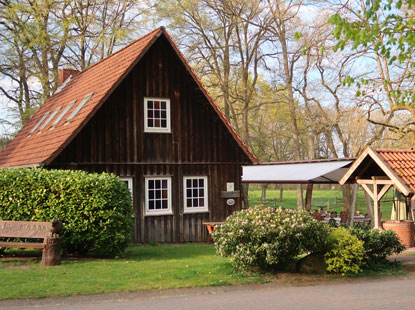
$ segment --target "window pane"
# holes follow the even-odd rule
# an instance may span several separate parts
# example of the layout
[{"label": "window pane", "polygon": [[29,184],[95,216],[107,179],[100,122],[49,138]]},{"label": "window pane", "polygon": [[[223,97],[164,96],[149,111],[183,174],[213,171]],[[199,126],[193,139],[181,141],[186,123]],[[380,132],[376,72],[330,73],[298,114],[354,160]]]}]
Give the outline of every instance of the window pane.
[{"label": "window pane", "polygon": [[154,111],[154,118],[160,118],[160,111],[156,111],[158,110]]},{"label": "window pane", "polygon": [[156,190],[156,197],[154,198],[161,198],[161,191],[160,190]]},{"label": "window pane", "polygon": [[189,188],[190,188],[192,183],[191,179],[187,179],[186,182],[186,187]]},{"label": "window pane", "polygon": [[199,201],[199,205],[200,207],[204,207],[204,198],[200,198]]},{"label": "window pane", "polygon": [[155,119],[154,122],[154,127],[160,127],[160,120],[159,119]]},{"label": "window pane", "polygon": [[168,191],[167,190],[163,190],[162,193],[162,198],[167,199],[168,197]]},{"label": "window pane", "polygon": [[197,179],[193,179],[193,187],[198,187],[198,180]]},{"label": "window pane", "polygon": [[199,197],[204,197],[204,189],[199,189]]},{"label": "window pane", "polygon": [[159,127],[166,128],[167,128],[167,124],[166,120],[161,120],[161,126]]},{"label": "window pane", "polygon": [[194,207],[198,207],[199,206],[198,201],[198,199],[193,199],[193,205]]},{"label": "window pane", "polygon": [[167,185],[168,181],[165,179],[163,180],[162,181],[162,187],[163,189],[167,189]]},{"label": "window pane", "polygon": [[192,207],[192,199],[187,199],[187,207]]},{"label": "window pane", "polygon": [[191,189],[187,189],[186,191],[187,197],[191,198],[192,196],[192,190]]},{"label": "window pane", "polygon": [[152,109],[153,107],[153,101],[147,101],[147,107],[148,109]]},{"label": "window pane", "polygon": [[149,201],[149,208],[150,210],[154,210],[154,201]]},{"label": "window pane", "polygon": [[148,181],[149,189],[154,189],[154,181],[153,180],[150,180]]},{"label": "window pane", "polygon": [[159,101],[155,101],[154,104],[154,109],[158,109],[156,110],[160,109],[160,102]]},{"label": "window pane", "polygon": [[149,190],[149,199],[154,199],[154,190]]},{"label": "window pane", "polygon": [[148,110],[148,118],[153,118],[153,110]]},{"label": "window pane", "polygon": [[166,102],[165,101],[161,101],[161,109],[165,110],[166,108]]},{"label": "window pane", "polygon": [[193,196],[194,197],[198,197],[198,190],[197,189],[193,189],[193,194],[192,192]]},{"label": "window pane", "polygon": [[204,179],[199,179],[199,187],[204,187]]},{"label": "window pane", "polygon": [[160,113],[160,117],[163,119],[166,119],[166,111],[161,111]]},{"label": "window pane", "polygon": [[162,201],[158,200],[156,202],[156,209],[161,209],[161,202]]},{"label": "window pane", "polygon": [[155,188],[160,189],[161,187],[161,180],[156,180],[155,183]]},{"label": "window pane", "polygon": [[149,119],[148,122],[147,127],[153,127],[153,120]]},{"label": "window pane", "polygon": [[164,209],[168,209],[168,200],[163,200],[162,203],[162,208]]}]

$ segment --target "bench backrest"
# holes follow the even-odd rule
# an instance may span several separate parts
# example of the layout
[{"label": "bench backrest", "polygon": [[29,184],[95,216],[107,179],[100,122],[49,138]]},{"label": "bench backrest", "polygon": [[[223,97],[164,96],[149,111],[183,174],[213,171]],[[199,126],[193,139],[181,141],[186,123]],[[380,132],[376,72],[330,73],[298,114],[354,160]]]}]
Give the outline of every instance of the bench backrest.
[{"label": "bench backrest", "polygon": [[28,238],[45,238],[49,234],[51,226],[52,226],[51,222],[40,222],[18,221],[4,221],[0,220],[0,237],[5,237]]}]

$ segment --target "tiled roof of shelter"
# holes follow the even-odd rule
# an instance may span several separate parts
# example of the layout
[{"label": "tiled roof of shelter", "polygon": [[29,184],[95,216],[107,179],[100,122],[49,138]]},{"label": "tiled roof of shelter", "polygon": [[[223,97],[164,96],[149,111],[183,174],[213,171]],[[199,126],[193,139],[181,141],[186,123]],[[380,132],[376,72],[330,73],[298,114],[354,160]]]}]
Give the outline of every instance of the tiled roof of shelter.
[{"label": "tiled roof of shelter", "polygon": [[237,143],[254,164],[259,160],[247,147],[209,95],[196,75],[164,28],[160,27],[84,71],[73,76],[60,91],[55,92],[30,120],[7,147],[0,154],[0,167],[14,167],[47,165],[53,161],[81,130],[151,46],[162,35],[164,34],[202,91]]},{"label": "tiled roof of shelter", "polygon": [[376,149],[376,151],[382,158],[385,162],[405,183],[414,193],[415,191],[415,150],[403,150],[395,149],[397,150],[387,149]]}]

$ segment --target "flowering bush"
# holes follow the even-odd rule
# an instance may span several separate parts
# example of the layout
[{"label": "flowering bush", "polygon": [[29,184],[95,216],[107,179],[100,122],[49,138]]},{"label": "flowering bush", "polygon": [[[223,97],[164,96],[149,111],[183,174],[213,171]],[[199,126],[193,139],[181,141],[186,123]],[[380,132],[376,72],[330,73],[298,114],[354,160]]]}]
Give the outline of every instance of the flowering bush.
[{"label": "flowering bush", "polygon": [[359,273],[362,269],[360,268],[364,265],[366,252],[364,246],[364,242],[360,240],[349,232],[345,227],[338,227],[329,234],[329,238],[331,245],[331,249],[325,254],[325,258],[327,266],[327,270],[344,275],[350,273]]},{"label": "flowering bush", "polygon": [[358,225],[350,228],[350,233],[358,238],[358,239],[363,241],[367,257],[367,264],[373,264],[386,259],[386,257],[392,254],[402,252],[405,248],[400,242],[398,237],[393,231],[389,230],[385,230],[381,231],[373,229],[369,226],[362,226]]},{"label": "flowering bush", "polygon": [[223,225],[219,226],[212,235],[215,242],[217,253],[223,256],[227,256],[231,257],[237,267],[257,266],[264,267],[272,265],[287,263],[300,254],[305,252],[324,253],[328,245],[328,235],[329,229],[327,225],[314,219],[308,214],[304,212],[298,212],[294,210],[285,210],[281,208],[276,209],[271,207],[255,206],[255,207],[237,212],[227,218]]}]

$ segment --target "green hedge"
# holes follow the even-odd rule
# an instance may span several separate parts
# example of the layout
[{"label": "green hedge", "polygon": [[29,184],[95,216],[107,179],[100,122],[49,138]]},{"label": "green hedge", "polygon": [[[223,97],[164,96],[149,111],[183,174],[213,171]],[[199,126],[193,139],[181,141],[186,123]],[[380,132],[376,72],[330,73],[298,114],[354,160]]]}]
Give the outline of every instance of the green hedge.
[{"label": "green hedge", "polygon": [[65,226],[62,233],[63,239],[63,252],[68,253],[75,253],[84,254],[89,253],[100,256],[114,256],[123,252],[130,242],[132,226],[132,210],[130,193],[125,183],[121,181],[116,176],[108,174],[89,174],[83,171],[32,169],[0,169],[0,220],[49,221],[54,218],[61,220]]}]

